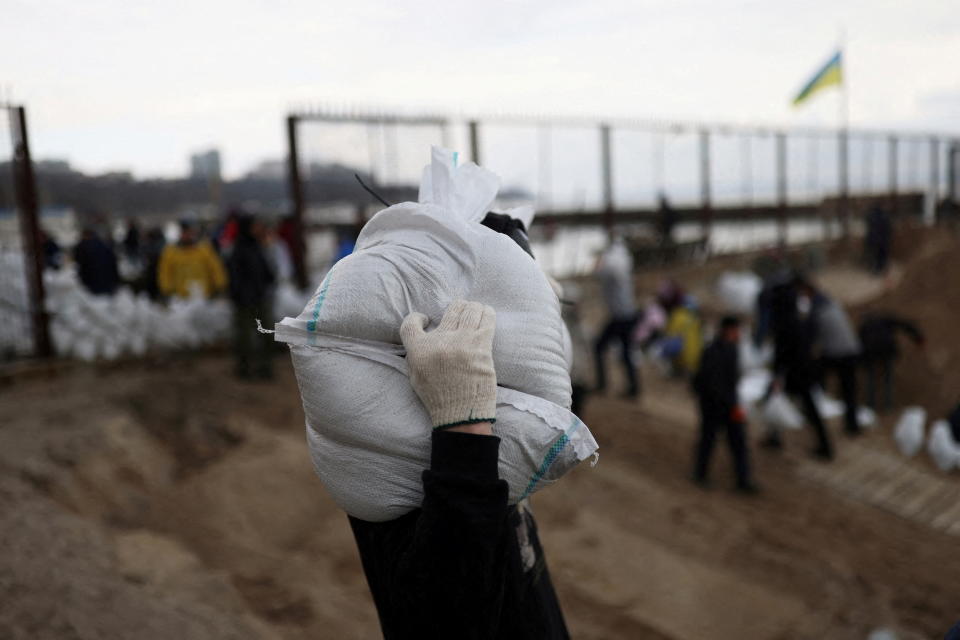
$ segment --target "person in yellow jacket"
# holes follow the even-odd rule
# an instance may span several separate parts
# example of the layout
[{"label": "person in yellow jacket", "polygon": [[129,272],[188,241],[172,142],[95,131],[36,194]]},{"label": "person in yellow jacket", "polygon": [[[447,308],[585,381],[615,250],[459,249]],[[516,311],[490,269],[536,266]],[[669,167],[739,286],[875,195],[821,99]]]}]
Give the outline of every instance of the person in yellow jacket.
[{"label": "person in yellow jacket", "polygon": [[220,259],[209,242],[203,240],[197,241],[197,228],[191,222],[181,222],[181,234],[178,243],[165,247],[160,258],[157,271],[158,288],[163,296],[190,297],[192,291],[198,288],[207,298],[225,289],[227,282],[226,272]]},{"label": "person in yellow jacket", "polygon": [[703,346],[702,331],[702,326],[695,301],[688,295],[683,303],[675,307],[670,313],[664,333],[666,338],[676,345],[673,355],[672,361],[675,373],[682,375],[692,374],[697,371]]}]

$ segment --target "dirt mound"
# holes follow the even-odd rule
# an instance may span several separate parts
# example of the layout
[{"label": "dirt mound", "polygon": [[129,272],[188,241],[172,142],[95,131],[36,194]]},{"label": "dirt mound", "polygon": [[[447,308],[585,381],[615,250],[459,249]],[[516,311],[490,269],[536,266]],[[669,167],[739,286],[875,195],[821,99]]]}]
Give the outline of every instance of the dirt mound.
[{"label": "dirt mound", "polygon": [[856,309],[856,315],[860,317],[869,312],[892,312],[914,321],[927,337],[927,347],[920,351],[903,340],[902,356],[895,371],[895,401],[900,405],[923,405],[932,417],[941,418],[960,401],[960,343],[957,339],[957,329],[960,324],[960,238],[942,230],[906,230],[898,239],[899,252],[904,258],[902,277],[891,291]]}]

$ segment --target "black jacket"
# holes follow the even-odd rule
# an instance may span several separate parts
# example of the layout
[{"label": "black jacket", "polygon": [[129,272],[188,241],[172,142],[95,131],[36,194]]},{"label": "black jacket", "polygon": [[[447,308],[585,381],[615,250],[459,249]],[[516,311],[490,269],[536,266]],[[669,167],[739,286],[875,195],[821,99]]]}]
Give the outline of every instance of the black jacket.
[{"label": "black jacket", "polygon": [[251,237],[239,236],[227,261],[229,277],[229,286],[231,298],[237,306],[250,307],[257,306],[266,301],[271,288],[274,282],[274,275],[264,255],[262,248],[257,240]]},{"label": "black jacket", "polygon": [[717,338],[703,352],[699,369],[693,380],[694,390],[699,396],[702,410],[704,414],[719,420],[727,420],[738,403],[737,389],[739,377],[739,355],[737,345]]},{"label": "black jacket", "polygon": [[543,556],[532,514],[525,506],[507,506],[508,484],[498,477],[497,464],[500,439],[496,437],[441,431],[433,433],[431,468],[423,473],[424,498],[421,508],[389,522],[374,523],[349,517],[385,639],[475,639],[546,640],[569,637]]},{"label": "black jacket", "polygon": [[893,358],[899,355],[899,351],[896,338],[896,331],[902,331],[909,335],[914,342],[919,343],[923,342],[923,334],[915,325],[903,319],[891,314],[874,314],[866,317],[860,324],[859,331],[863,358],[867,360]]},{"label": "black jacket", "polygon": [[111,294],[116,290],[119,284],[119,275],[116,256],[112,248],[96,235],[81,240],[74,249],[74,258],[77,265],[79,279],[92,294]]}]

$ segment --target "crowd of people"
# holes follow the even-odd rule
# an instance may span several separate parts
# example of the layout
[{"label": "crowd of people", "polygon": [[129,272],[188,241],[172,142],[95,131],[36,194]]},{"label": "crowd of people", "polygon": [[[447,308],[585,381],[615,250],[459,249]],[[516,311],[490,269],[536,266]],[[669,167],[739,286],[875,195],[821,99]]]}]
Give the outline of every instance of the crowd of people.
[{"label": "crowd of people", "polygon": [[[137,220],[129,219],[121,238],[116,240],[106,225],[87,225],[82,229],[80,239],[69,254],[81,285],[94,295],[112,295],[123,285],[157,300],[180,298],[228,296],[234,307],[234,337],[235,371],[239,377],[269,379],[272,374],[271,362],[272,340],[256,330],[256,319],[272,319],[272,302],[277,284],[293,278],[292,242],[284,221],[276,229],[255,216],[240,210],[231,210],[217,226],[207,227],[192,219],[179,220],[176,240],[169,243],[162,228],[154,227],[143,232]],[[46,268],[59,269],[67,263],[67,254],[49,235],[43,234],[42,243]]]},{"label": "crowd of people", "polygon": [[[897,335],[905,335],[918,347],[925,345],[922,331],[908,319],[889,312],[867,313],[856,326],[842,305],[819,288],[809,273],[791,268],[784,259],[770,259],[752,317],[725,316],[713,327],[706,327],[695,299],[673,280],[664,280],[648,305],[641,309],[636,305],[631,254],[622,238],[613,237],[598,259],[595,273],[608,316],[593,345],[595,393],[604,393],[607,387],[606,357],[611,344],[618,344],[626,385],[623,396],[634,399],[640,393],[640,375],[635,359],[640,351],[666,367],[668,375],[689,380],[699,404],[701,423],[692,476],[697,485],[708,485],[709,465],[716,440],[725,436],[734,462],[736,488],[745,493],[755,493],[746,434],[747,412],[738,397],[742,327],[750,320],[752,348],[758,353],[767,345],[772,346],[771,381],[760,403],[769,402],[775,394],[795,402],[814,437],[810,455],[828,462],[836,452],[817,398],[835,380],[844,406],[844,432],[852,438],[861,434],[860,404],[879,412],[894,407],[893,367],[901,350]],[[889,221],[880,210],[872,212],[865,246],[868,270],[881,275],[886,268],[889,251]],[[760,445],[773,451],[783,448],[783,437],[777,424],[768,423]],[[712,340],[704,344],[704,337],[712,333]]]}]

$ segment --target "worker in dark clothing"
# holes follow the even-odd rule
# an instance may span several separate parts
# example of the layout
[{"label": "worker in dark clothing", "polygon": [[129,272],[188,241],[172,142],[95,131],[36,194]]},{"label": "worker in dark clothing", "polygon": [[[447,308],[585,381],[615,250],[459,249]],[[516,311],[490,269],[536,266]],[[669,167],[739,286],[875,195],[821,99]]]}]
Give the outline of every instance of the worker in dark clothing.
[{"label": "worker in dark clothing", "polygon": [[268,335],[259,333],[256,326],[256,320],[272,321],[272,312],[270,302],[274,275],[264,254],[260,239],[263,231],[262,225],[251,216],[242,215],[237,217],[237,233],[227,266],[230,295],[234,305],[234,329],[236,372],[238,377],[247,378],[253,375],[266,379],[272,376],[271,360],[272,340]]},{"label": "worker in dark clothing", "polygon": [[668,248],[672,246],[674,242],[673,235],[678,219],[678,214],[671,205],[665,193],[660,193],[658,199],[658,213],[657,230],[661,247]]},{"label": "worker in dark clothing", "polygon": [[509,507],[507,483],[498,477],[499,438],[491,435],[496,413],[496,375],[491,354],[496,314],[487,306],[458,300],[449,307],[437,329],[425,332],[427,317],[415,312],[406,318],[400,330],[412,385],[433,423],[431,465],[422,473],[424,496],[421,508],[392,521],[373,523],[349,517],[385,639],[549,639],[569,637],[543,555],[533,518],[525,502]]},{"label": "worker in dark clothing", "polygon": [[722,319],[717,336],[703,352],[699,368],[693,380],[694,389],[699,398],[701,428],[694,466],[693,478],[696,483],[702,486],[706,485],[710,460],[718,434],[724,431],[733,458],[737,490],[746,493],[756,493],[756,488],[752,481],[746,437],[746,414],[739,402],[737,390],[740,375],[738,347],[740,339],[740,323],[737,318],[729,316]]},{"label": "worker in dark clothing", "polygon": [[892,229],[890,217],[886,210],[881,205],[874,205],[868,214],[866,220],[866,231],[864,242],[865,256],[869,270],[876,275],[881,275],[886,271],[889,258]]},{"label": "worker in dark clothing", "polygon": [[[868,406],[875,409],[891,409],[893,405],[893,365],[899,354],[896,332],[901,331],[909,336],[916,345],[922,347],[925,342],[922,332],[912,323],[896,315],[884,313],[875,313],[865,316],[859,325],[859,336],[862,347],[862,356],[861,361],[866,374],[866,401]],[[883,403],[878,403],[877,390],[882,384],[883,390]]]},{"label": "worker in dark clothing", "polygon": [[807,292],[812,296],[819,297],[816,316],[821,384],[826,389],[825,378],[828,373],[834,374],[840,383],[841,392],[845,407],[845,432],[851,436],[859,435],[861,431],[858,419],[858,398],[856,373],[861,351],[860,340],[846,312],[839,303],[811,289]]},{"label": "worker in dark clothing", "polygon": [[107,243],[102,240],[92,228],[86,228],[82,233],[81,239],[74,249],[74,259],[77,265],[78,275],[80,280],[87,290],[96,295],[108,295],[113,293],[119,285],[119,275],[116,256],[114,251]]},{"label": "worker in dark clothing", "polygon": [[[812,390],[818,379],[818,371],[813,356],[817,325],[817,305],[822,304],[822,300],[810,294],[810,287],[802,277],[798,276],[772,288],[770,294],[770,326],[774,343],[774,380],[771,391],[782,390],[799,401],[801,410],[813,429],[817,444],[812,452],[814,456],[827,460],[833,458],[833,449],[824,423],[813,397]],[[777,449],[783,447],[779,432],[770,432],[763,443],[765,447]]]}]

